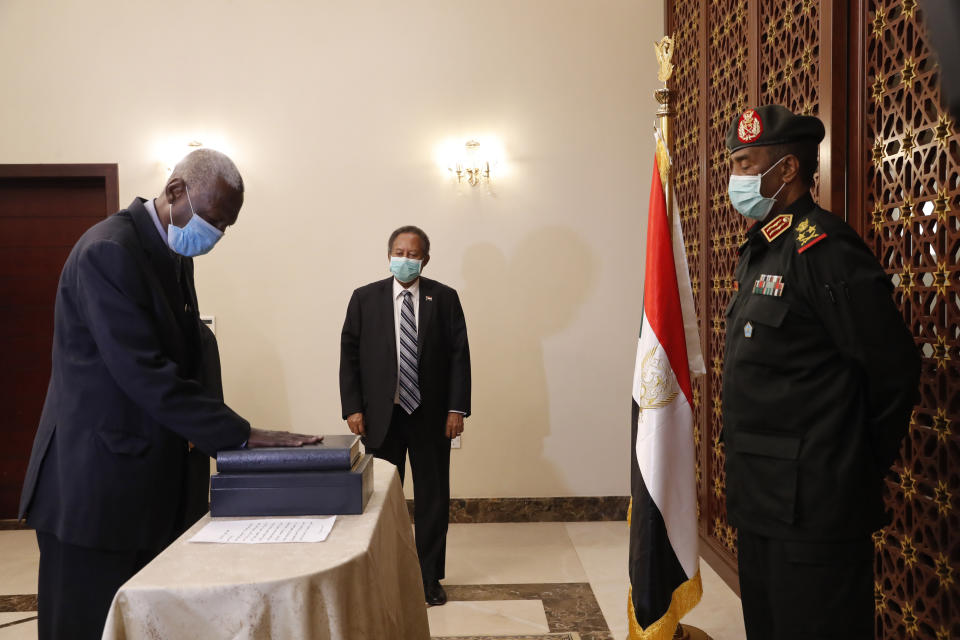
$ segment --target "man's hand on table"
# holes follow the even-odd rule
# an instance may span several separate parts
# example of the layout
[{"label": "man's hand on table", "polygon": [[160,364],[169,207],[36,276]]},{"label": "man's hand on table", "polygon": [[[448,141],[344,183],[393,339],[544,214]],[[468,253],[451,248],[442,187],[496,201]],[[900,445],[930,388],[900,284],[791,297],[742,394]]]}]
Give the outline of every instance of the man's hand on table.
[{"label": "man's hand on table", "polygon": [[303,445],[316,443],[322,440],[322,436],[299,434],[293,433],[286,431],[251,428],[250,434],[247,444],[247,448],[272,447],[298,447]]}]

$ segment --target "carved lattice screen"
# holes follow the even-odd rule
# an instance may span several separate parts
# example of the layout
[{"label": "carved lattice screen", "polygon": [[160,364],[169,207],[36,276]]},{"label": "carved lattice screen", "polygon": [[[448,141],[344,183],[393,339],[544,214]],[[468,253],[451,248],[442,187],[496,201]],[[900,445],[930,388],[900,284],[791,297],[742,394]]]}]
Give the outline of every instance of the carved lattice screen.
[{"label": "carved lattice screen", "polygon": [[861,25],[865,46],[863,65],[865,84],[860,106],[864,114],[864,148],[852,158],[851,169],[862,182],[861,232],[897,286],[896,299],[924,355],[920,398],[901,456],[888,479],[888,502],[894,514],[893,523],[877,535],[876,596],[878,615],[890,637],[960,638],[960,512],[960,436],[955,428],[960,424],[960,194],[960,138],[941,106],[938,68],[928,44],[916,0],[869,1]]},{"label": "carved lattice screen", "polygon": [[724,333],[722,312],[731,294],[731,277],[745,225],[726,199],[727,163],[722,137],[733,115],[749,104],[778,102],[798,112],[814,113],[823,119],[829,135],[820,149],[819,202],[849,220],[871,246],[896,286],[896,298],[924,356],[921,397],[900,457],[888,477],[888,502],[894,515],[892,524],[877,536],[876,592],[878,618],[885,638],[960,639],[960,353],[960,133],[941,107],[938,71],[915,0],[667,0],[667,30],[677,37],[675,60],[675,183],[709,374],[695,386],[697,465],[702,553],[735,586],[735,532],[726,524],[723,450],[717,439],[721,423],[720,396]]},{"label": "carved lattice screen", "polygon": [[[678,29],[675,35],[675,58],[677,62],[673,78],[678,95],[675,120],[676,125],[673,151],[675,195],[682,225],[694,299],[700,312],[700,294],[703,284],[700,276],[702,265],[700,241],[700,205],[699,196],[702,180],[699,162],[700,143],[703,139],[700,133],[698,118],[701,99],[699,84],[701,62],[698,52],[698,41],[700,18],[698,10],[690,10],[691,3],[678,3],[676,8]],[[698,422],[695,426],[697,496],[704,496],[704,483],[707,476],[702,462],[706,449],[702,426]],[[694,412],[699,412],[703,403],[704,385],[702,380],[695,380],[693,384]],[[702,508],[698,502],[698,516],[702,514]]]}]

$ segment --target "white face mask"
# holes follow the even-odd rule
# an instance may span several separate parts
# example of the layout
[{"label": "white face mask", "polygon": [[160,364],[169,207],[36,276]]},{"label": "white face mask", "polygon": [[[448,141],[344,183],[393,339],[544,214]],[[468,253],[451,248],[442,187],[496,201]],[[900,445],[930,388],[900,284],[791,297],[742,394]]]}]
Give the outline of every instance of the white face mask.
[{"label": "white face mask", "polygon": [[776,197],[787,183],[783,183],[772,198],[764,198],[760,192],[762,178],[786,157],[785,155],[760,175],[731,175],[729,179],[728,194],[735,209],[744,216],[756,220],[764,219],[777,201]]}]

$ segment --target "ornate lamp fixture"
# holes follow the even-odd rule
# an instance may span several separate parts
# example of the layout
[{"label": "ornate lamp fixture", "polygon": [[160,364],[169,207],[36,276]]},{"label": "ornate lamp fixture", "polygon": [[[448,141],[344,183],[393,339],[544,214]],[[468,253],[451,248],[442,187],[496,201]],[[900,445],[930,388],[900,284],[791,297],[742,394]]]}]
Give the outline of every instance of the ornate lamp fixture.
[{"label": "ornate lamp fixture", "polygon": [[456,174],[458,183],[462,183],[464,179],[472,186],[476,186],[483,182],[490,182],[490,162],[482,157],[480,150],[481,144],[476,140],[470,140],[465,143],[463,156],[453,166],[449,167],[450,171]]}]

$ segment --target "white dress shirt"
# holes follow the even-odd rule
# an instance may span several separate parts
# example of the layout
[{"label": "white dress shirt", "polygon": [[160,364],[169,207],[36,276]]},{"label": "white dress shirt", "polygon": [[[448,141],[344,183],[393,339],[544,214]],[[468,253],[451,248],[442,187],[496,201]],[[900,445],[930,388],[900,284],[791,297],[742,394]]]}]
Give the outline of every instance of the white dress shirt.
[{"label": "white dress shirt", "polygon": [[158,213],[153,199],[148,199],[144,202],[144,206],[150,215],[157,229],[165,244],[169,245],[168,238],[159,219]]},{"label": "white dress shirt", "polygon": [[[393,280],[393,288],[395,331],[395,343],[397,351],[397,362],[399,367],[401,349],[400,340],[400,331],[401,313],[403,301],[403,294],[406,290],[411,292],[418,340],[418,349],[419,347],[419,278],[412,284],[408,288],[404,288],[395,277]],[[395,404],[399,404],[399,371],[398,369],[397,384],[394,400]]]}]

